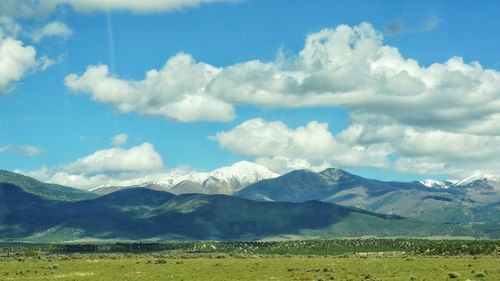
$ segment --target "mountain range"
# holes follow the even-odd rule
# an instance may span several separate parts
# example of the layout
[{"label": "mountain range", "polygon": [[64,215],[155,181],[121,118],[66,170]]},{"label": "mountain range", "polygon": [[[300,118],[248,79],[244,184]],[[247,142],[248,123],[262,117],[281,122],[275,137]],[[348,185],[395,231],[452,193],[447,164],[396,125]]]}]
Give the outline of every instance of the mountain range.
[{"label": "mountain range", "polygon": [[262,202],[224,195],[186,194],[180,195],[143,188],[133,188],[122,190],[96,198],[78,201],[63,201],[47,200],[28,192],[17,186],[10,184],[0,184],[0,223],[0,239],[10,241],[47,242],[103,240],[193,240],[248,240],[283,237],[319,238],[371,236],[454,236],[489,237],[488,233],[479,229],[457,225],[436,224],[428,223],[393,215],[385,215],[323,202],[313,201],[302,203],[276,202]]},{"label": "mountain range", "polygon": [[253,200],[272,201],[301,202],[316,200],[365,209],[370,211],[387,214],[394,214],[433,222],[450,223],[500,223],[499,209],[500,197],[500,182],[493,178],[478,176],[471,177],[464,181],[448,182],[440,182],[434,181],[432,185],[428,181],[402,182],[388,182],[368,179],[352,174],[340,169],[331,168],[318,173],[306,170],[297,170],[276,178],[264,180],[250,185],[233,195]]},{"label": "mountain range", "polygon": [[140,186],[116,187],[105,186],[97,188],[90,192],[58,185],[44,183],[22,175],[0,170],[0,240],[47,242],[74,241],[91,239],[136,240],[169,240],[186,239],[247,240],[277,238],[312,238],[370,236],[411,236],[415,237],[450,236],[493,238],[500,238],[500,182],[495,177],[476,175],[462,181],[387,182],[364,178],[339,169],[327,169],[318,173],[306,170],[297,170],[280,176],[261,166],[248,162],[242,162],[206,173],[193,173],[146,183]]},{"label": "mountain range", "polygon": [[278,177],[280,175],[263,166],[247,161],[240,161],[228,167],[224,167],[208,172],[192,172],[188,173],[176,172],[172,172],[164,175],[160,175],[155,181],[147,182],[140,185],[123,187],[119,186],[102,186],[89,190],[100,195],[108,194],[112,192],[127,188],[145,187],[153,189],[167,191],[176,194],[196,193],[211,194],[225,194],[229,195],[234,193],[249,185],[262,180]]}]

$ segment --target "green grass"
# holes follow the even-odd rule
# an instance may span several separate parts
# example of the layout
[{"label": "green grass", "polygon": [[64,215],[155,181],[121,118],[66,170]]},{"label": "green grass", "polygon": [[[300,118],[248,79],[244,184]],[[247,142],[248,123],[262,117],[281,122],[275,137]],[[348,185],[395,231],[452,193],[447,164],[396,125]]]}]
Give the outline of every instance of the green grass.
[{"label": "green grass", "polygon": [[205,241],[177,243],[123,243],[51,244],[0,244],[0,280],[60,280],[64,281],[95,280],[109,281],[114,280],[284,280],[347,280],[353,281],[396,280],[418,281],[460,280],[485,280],[496,281],[500,280],[500,241],[488,240],[436,240],[414,239],[340,239],[336,240],[312,240],[273,242],[225,242]]},{"label": "green grass", "polygon": [[[217,258],[201,257],[197,258],[141,255],[91,255],[63,256],[44,258],[26,258],[18,260],[5,260],[0,263],[0,280],[103,280],[247,280],[468,280],[500,280],[500,262],[499,258],[485,257],[480,258],[464,257],[365,257],[283,257],[250,257],[242,258],[221,256]],[[449,279],[449,273],[458,273],[459,278]]]}]

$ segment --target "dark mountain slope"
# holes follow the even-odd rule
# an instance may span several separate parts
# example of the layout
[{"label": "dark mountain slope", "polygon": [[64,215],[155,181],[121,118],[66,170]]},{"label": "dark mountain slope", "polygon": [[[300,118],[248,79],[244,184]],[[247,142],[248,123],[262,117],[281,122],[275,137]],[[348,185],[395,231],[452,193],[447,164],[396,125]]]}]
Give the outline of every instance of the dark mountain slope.
[{"label": "dark mountain slope", "polygon": [[[236,193],[237,196],[250,199],[295,202],[302,202],[310,200],[324,200],[347,201],[355,197],[360,194],[350,193],[346,192],[342,194],[343,191],[353,190],[356,188],[365,188],[362,195],[369,197],[375,197],[397,190],[415,188],[417,187],[406,183],[393,183],[367,179],[351,174],[339,169],[326,169],[320,173],[316,173],[306,170],[301,170],[293,171],[280,177],[261,181],[251,185]],[[423,188],[419,185],[418,188]]]},{"label": "dark mountain slope", "polygon": [[72,201],[89,199],[98,197],[97,195],[92,193],[77,189],[69,187],[53,184],[47,184],[26,176],[8,171],[0,170],[0,183],[6,183],[15,185],[21,188],[25,191],[39,196],[46,199],[53,200]]},{"label": "dark mountain slope", "polygon": [[0,239],[9,239],[39,241],[66,241],[78,239],[212,239],[222,240],[243,239],[257,239],[287,235],[299,237],[346,237],[370,235],[375,236],[440,236],[449,235],[472,236],[485,236],[481,232],[460,226],[431,224],[395,216],[375,214],[370,212],[317,201],[298,203],[261,202],[228,196],[192,194],[178,195],[146,189],[128,189],[95,199],[75,202],[49,201],[26,192],[15,186],[2,184],[0,188]]},{"label": "dark mountain slope", "polygon": [[348,206],[360,208],[378,213],[395,214],[427,221],[445,223],[467,223],[471,222],[492,223],[496,221],[492,216],[481,215],[481,213],[493,213],[498,210],[492,202],[500,200],[500,194],[496,188],[483,182],[465,186],[453,186],[449,188],[429,188],[418,182],[386,182],[362,178],[339,169],[327,169],[320,173],[302,170],[291,172],[280,177],[255,183],[234,194],[243,198],[266,201],[303,202],[311,200],[318,200]]}]

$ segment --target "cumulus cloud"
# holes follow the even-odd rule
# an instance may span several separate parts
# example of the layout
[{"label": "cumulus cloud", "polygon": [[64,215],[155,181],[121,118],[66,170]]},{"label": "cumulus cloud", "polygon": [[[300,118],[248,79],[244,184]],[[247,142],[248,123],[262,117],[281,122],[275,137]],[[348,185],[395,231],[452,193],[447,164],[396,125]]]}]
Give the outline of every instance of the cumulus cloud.
[{"label": "cumulus cloud", "polygon": [[122,134],[115,135],[115,136],[111,138],[111,143],[116,146],[119,146],[125,144],[128,140],[129,136],[126,134],[122,133]]},{"label": "cumulus cloud", "polygon": [[57,37],[65,39],[73,34],[73,32],[65,23],[58,21],[48,22],[45,26],[31,31],[26,34],[29,37],[36,43],[40,42],[44,39],[50,37]]},{"label": "cumulus cloud", "polygon": [[[438,127],[451,130],[455,127],[473,129],[498,112],[500,108],[500,72],[492,69],[484,69],[477,61],[467,65],[460,57],[454,57],[443,63],[436,63],[424,68],[416,60],[404,58],[396,48],[384,45],[382,34],[366,23],[353,27],[342,25],[334,29],[325,29],[307,36],[305,46],[297,56],[277,60],[272,62],[250,61],[225,67],[218,67],[196,61],[188,54],[179,54],[169,59],[161,70],[149,70],[143,80],[124,80],[110,73],[106,65],[90,66],[82,75],[72,74],[66,78],[66,85],[74,91],[88,94],[97,102],[113,104],[122,112],[136,111],[148,115],[161,115],[184,121],[205,120],[230,120],[234,115],[234,107],[238,105],[250,105],[279,108],[286,107],[339,106],[348,107],[352,112],[361,111],[375,113],[388,116],[408,125]],[[199,108],[198,104],[188,99],[193,98],[207,102],[205,113],[189,118],[180,118],[168,112],[174,102],[180,108],[191,106]],[[206,113],[212,107],[213,114]]]},{"label": "cumulus cloud", "polygon": [[[182,121],[226,121],[234,118],[237,107],[241,105],[276,108],[319,107],[345,107],[350,113],[349,127],[336,137],[325,137],[318,146],[324,145],[333,151],[354,151],[379,146],[381,151],[395,151],[403,160],[391,164],[396,169],[426,160],[447,165],[436,165],[437,172],[456,173],[458,167],[463,170],[480,158],[498,154],[500,126],[500,72],[494,69],[484,69],[479,62],[466,63],[459,57],[453,57],[442,63],[437,62],[424,67],[415,59],[405,58],[397,48],[383,44],[383,35],[366,22],[356,26],[341,25],[333,29],[328,28],[307,35],[303,49],[291,58],[278,55],[276,60],[267,62],[256,60],[220,67],[197,61],[189,55],[182,53],[171,57],[161,69],[148,71],[143,80],[127,80],[110,73],[106,65],[89,66],[83,74],[72,74],[66,77],[66,86],[75,92],[89,95],[95,102],[111,104],[120,112],[137,112],[144,115],[159,116]],[[255,120],[233,129],[247,138],[248,149],[237,142],[231,133],[216,135],[221,145],[238,153],[259,158],[288,157],[318,162],[319,153],[313,149],[298,154],[300,143],[288,133],[271,136],[287,145],[282,146],[264,141],[252,143],[253,136],[250,124],[264,130],[269,127],[284,133],[277,124]],[[341,153],[333,160],[327,157],[325,161],[347,165],[355,165],[351,155],[359,155],[363,153]],[[310,123],[300,130],[312,129],[321,133],[321,124]],[[436,19],[430,19],[427,28],[433,28],[437,23]],[[286,150],[290,152],[286,156],[278,154]],[[269,153],[271,146],[279,152]]]},{"label": "cumulus cloud", "polygon": [[70,173],[83,174],[116,173],[123,172],[146,171],[152,171],[163,167],[163,162],[161,156],[157,153],[152,145],[148,143],[143,143],[142,145],[136,146],[129,149],[117,148],[106,149],[97,151],[90,155],[79,159],[73,163],[64,166],[63,170]]},{"label": "cumulus cloud", "polygon": [[164,165],[163,160],[152,144],[148,143],[144,143],[127,149],[119,148],[114,148],[99,150],[87,156],[81,158],[71,163],[52,168],[44,168],[34,171],[26,173],[28,175],[43,181],[87,189],[106,184],[116,185],[139,184],[144,182],[148,175],[157,173],[163,169]]},{"label": "cumulus cloud", "polygon": [[36,51],[34,47],[30,46],[25,46],[22,42],[11,37],[6,37],[0,34],[0,93],[8,93],[14,88],[13,83],[17,82],[28,72],[37,68],[39,64],[36,58]]},{"label": "cumulus cloud", "polygon": [[64,8],[68,7],[77,12],[121,11],[125,11],[142,14],[149,13],[154,13],[178,10],[183,8],[196,7],[205,4],[217,2],[237,2],[234,0],[143,0],[139,1],[133,0],[108,0],[104,1],[96,0],[46,0],[42,1],[36,0],[2,0],[0,3],[0,14],[17,17],[45,17],[59,8]]},{"label": "cumulus cloud", "polygon": [[140,81],[130,81],[122,80],[109,73],[108,67],[104,65],[89,66],[83,75],[79,76],[75,74],[68,75],[65,79],[66,84],[71,90],[79,92],[90,93],[93,100],[97,102],[116,104],[117,111],[124,112],[139,112],[145,115],[154,116],[158,115],[181,121],[196,121],[201,120],[216,121],[224,121],[231,120],[234,116],[234,110],[232,105],[214,97],[204,94],[204,87],[209,79],[214,76],[217,69],[207,64],[194,62],[189,55],[179,54],[169,60],[161,70],[152,70],[147,73],[145,79]]},{"label": "cumulus cloud", "polygon": [[259,118],[246,121],[229,131],[217,133],[212,139],[217,141],[222,148],[228,149],[238,154],[255,157],[257,162],[279,172],[300,168],[317,169],[334,166],[349,167],[367,166],[378,167],[386,167],[388,163],[387,158],[392,151],[388,145],[376,144],[367,146],[349,145],[338,141],[328,129],[328,124],[313,121],[304,126],[290,128],[285,124],[279,121],[269,122]]},{"label": "cumulus cloud", "polygon": [[35,47],[26,45],[16,37],[22,32],[22,27],[11,18],[2,16],[0,16],[0,94],[10,93],[15,87],[15,83],[22,79],[27,73],[45,69],[56,62],[46,56],[37,57],[37,53]]}]

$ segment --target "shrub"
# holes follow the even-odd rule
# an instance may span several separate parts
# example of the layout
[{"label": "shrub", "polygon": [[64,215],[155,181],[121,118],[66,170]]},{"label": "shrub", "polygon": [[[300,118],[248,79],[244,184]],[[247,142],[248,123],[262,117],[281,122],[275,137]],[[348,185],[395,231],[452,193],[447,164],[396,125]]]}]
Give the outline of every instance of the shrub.
[{"label": "shrub", "polygon": [[486,274],[483,272],[477,272],[475,275],[475,277],[486,277]]}]

